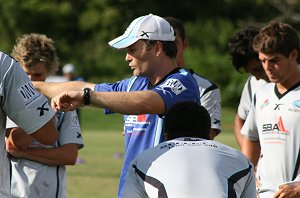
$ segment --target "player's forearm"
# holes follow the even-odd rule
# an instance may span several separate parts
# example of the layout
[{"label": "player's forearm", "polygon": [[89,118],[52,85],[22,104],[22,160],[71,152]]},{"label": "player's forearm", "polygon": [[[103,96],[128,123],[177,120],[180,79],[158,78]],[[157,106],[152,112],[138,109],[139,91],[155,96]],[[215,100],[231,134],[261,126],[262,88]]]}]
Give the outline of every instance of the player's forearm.
[{"label": "player's forearm", "polygon": [[28,147],[32,140],[32,138],[27,134],[26,133],[23,129],[19,128],[9,128],[11,129],[7,129],[7,141],[11,141],[9,142],[16,148],[20,150],[27,150]]},{"label": "player's forearm", "polygon": [[77,157],[78,153],[78,148],[77,144],[68,144],[61,147],[55,148],[40,149],[31,148],[27,150],[28,151],[22,153],[20,157],[25,158],[30,160],[48,165],[54,166],[61,165],[74,165],[76,162]]},{"label": "player's forearm", "polygon": [[34,81],[33,84],[36,89],[44,95],[48,97],[48,98],[52,98],[57,95],[63,92],[64,91],[79,91],[86,87],[88,87],[92,89],[93,90],[94,88],[94,84],[85,82],[78,81],[64,82],[50,82]]},{"label": "player's forearm", "polygon": [[133,115],[142,114],[163,114],[165,110],[165,105],[163,99],[156,92],[152,91],[138,91],[134,92],[91,92],[91,105],[94,106],[109,109],[112,111],[123,114],[135,114]]},{"label": "player's forearm", "polygon": [[243,143],[242,145],[243,139],[244,137],[242,136],[241,131],[241,130],[243,126],[245,121],[244,120],[240,118],[238,114],[236,114],[234,122],[234,129],[235,137],[237,142],[241,149],[243,145]]},{"label": "player's forearm", "polygon": [[243,143],[242,152],[251,162],[254,166],[254,167],[256,166],[259,159],[260,153],[260,145],[258,141],[253,141],[245,137],[244,136]]}]

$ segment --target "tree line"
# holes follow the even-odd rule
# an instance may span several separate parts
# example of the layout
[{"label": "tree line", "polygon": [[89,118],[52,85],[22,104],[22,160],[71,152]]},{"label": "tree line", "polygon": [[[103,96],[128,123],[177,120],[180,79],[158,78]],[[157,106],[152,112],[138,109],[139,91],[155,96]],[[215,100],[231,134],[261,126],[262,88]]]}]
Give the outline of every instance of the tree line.
[{"label": "tree line", "polygon": [[59,55],[62,67],[65,63],[71,62],[77,66],[79,74],[91,82],[111,82],[130,76],[131,72],[124,60],[125,52],[111,49],[106,42],[122,34],[132,20],[137,17],[151,13],[164,17],[173,16],[183,21],[186,29],[189,45],[185,55],[186,63],[188,67],[214,81],[221,88],[223,105],[235,107],[238,102],[247,75],[242,75],[235,71],[230,61],[227,43],[229,38],[243,27],[250,25],[261,26],[273,19],[291,23],[296,29],[300,29],[300,2],[296,0],[215,0],[208,1],[204,0],[195,1],[191,0],[145,0],[141,1],[133,0],[30,0],[23,1],[15,0],[7,1],[0,0],[0,50],[10,54],[17,37],[23,34],[32,32],[44,34],[53,39]]}]

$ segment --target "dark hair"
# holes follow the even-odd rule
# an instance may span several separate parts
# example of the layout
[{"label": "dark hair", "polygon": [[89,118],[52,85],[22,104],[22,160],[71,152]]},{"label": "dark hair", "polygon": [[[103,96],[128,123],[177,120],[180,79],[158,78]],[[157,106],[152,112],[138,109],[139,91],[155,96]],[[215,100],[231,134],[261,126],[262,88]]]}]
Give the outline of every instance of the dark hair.
[{"label": "dark hair", "polygon": [[169,140],[180,137],[197,137],[206,139],[210,139],[210,133],[211,123],[210,116],[206,109],[202,106],[194,102],[180,102],[172,106],[166,114],[165,119],[165,123],[164,128]]},{"label": "dark hair", "polygon": [[142,39],[146,44],[148,48],[150,48],[154,46],[156,42],[161,42],[163,47],[163,49],[166,55],[171,58],[176,58],[177,52],[177,47],[175,41],[162,41],[150,40]]},{"label": "dark hair", "polygon": [[[261,52],[266,54],[271,53],[278,53],[283,55],[287,58],[294,49],[295,49],[299,52],[299,39],[297,31],[289,25],[289,24],[276,21],[271,21],[271,22],[261,29],[260,33],[256,36],[253,43],[253,47],[257,52]],[[299,53],[298,56],[297,60],[299,63]]]},{"label": "dark hair", "polygon": [[172,27],[173,27],[175,33],[176,35],[176,31],[175,31],[176,29],[178,34],[179,32],[179,36],[181,39],[183,43],[186,38],[186,34],[184,26],[182,22],[178,19],[174,17],[170,16],[167,17],[164,18],[164,19],[169,22]]},{"label": "dark hair", "polygon": [[246,65],[249,61],[254,59],[259,60],[258,55],[258,53],[252,48],[253,41],[255,37],[259,32],[259,28],[251,26],[249,26],[236,33],[231,39],[230,37],[228,44],[232,63],[236,70],[240,72],[240,69],[246,66]]}]

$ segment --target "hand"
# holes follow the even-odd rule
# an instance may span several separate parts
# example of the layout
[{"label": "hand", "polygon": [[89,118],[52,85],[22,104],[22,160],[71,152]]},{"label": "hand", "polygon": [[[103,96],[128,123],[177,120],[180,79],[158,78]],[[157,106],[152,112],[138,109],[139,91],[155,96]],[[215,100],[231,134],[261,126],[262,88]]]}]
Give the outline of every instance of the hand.
[{"label": "hand", "polygon": [[19,150],[10,143],[12,142],[6,141],[6,151],[10,154],[15,157],[23,157],[23,153],[27,152],[25,151],[23,151]]},{"label": "hand", "polygon": [[27,150],[29,146],[32,141],[32,138],[22,129],[18,127],[16,128],[11,128],[7,130],[7,137],[6,144],[9,149],[21,150],[23,151]]},{"label": "hand", "polygon": [[65,111],[71,111],[83,106],[83,91],[66,91],[58,95],[51,99],[51,105],[54,109],[56,111],[60,111],[58,110]]},{"label": "hand", "polygon": [[275,192],[274,197],[275,198],[295,198],[300,197],[300,184],[298,183],[296,184],[286,184],[280,185],[279,190]]},{"label": "hand", "polygon": [[22,157],[24,152],[21,150],[20,150],[14,146],[14,145],[11,141],[11,139],[7,139],[6,142],[6,151],[10,154],[16,157]]}]

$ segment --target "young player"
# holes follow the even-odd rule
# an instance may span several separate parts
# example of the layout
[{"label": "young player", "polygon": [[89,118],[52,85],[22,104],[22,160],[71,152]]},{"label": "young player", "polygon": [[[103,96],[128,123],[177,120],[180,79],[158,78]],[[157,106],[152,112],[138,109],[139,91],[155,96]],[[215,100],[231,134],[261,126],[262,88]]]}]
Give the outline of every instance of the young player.
[{"label": "young player", "polygon": [[243,146],[242,141],[243,141],[243,137],[240,132],[251,108],[252,99],[257,89],[268,82],[269,82],[268,78],[264,70],[258,57],[258,53],[253,49],[252,44],[255,37],[259,32],[259,28],[249,26],[236,33],[228,42],[232,64],[238,72],[243,72],[251,74],[247,80],[244,86],[238,107],[234,122],[234,129],[235,137],[240,148]]},{"label": "young player", "polygon": [[[66,169],[65,165],[74,165],[76,162],[78,151],[83,145],[80,128],[77,115],[75,111],[65,112],[58,111],[55,115],[55,125],[59,133],[58,140],[52,145],[45,145],[33,139],[30,144],[28,149],[24,150],[7,150],[11,155],[11,193],[13,198],[33,197],[54,198],[52,197],[66,198]],[[21,36],[14,47],[12,54],[20,63],[24,70],[29,76],[32,81],[45,81],[46,76],[57,70],[59,64],[57,55],[53,44],[53,40],[41,34],[32,33]],[[9,119],[8,120],[7,126],[8,132],[15,129],[22,130]]]},{"label": "young player", "polygon": [[0,106],[1,110],[0,113],[1,132],[0,161],[1,159],[0,172],[1,177],[0,184],[0,198],[11,198],[10,189],[10,179],[9,162],[5,148],[14,149],[26,149],[31,138],[27,138],[26,134],[20,134],[15,131],[11,131],[12,135],[7,139],[5,147],[5,137],[6,117],[8,116],[23,128],[27,134],[45,144],[53,144],[57,138],[57,131],[52,120],[54,112],[48,103],[47,99],[34,89],[30,80],[17,61],[11,57],[0,51]]},{"label": "young player", "polygon": [[266,84],[257,91],[253,100],[253,104],[246,121],[242,129],[242,134],[246,137],[243,141],[243,152],[251,161],[255,166],[261,154],[258,166],[257,173],[259,181],[258,191],[260,198],[279,197],[283,196],[290,197],[292,194],[295,198],[300,196],[300,191],[295,191],[296,189],[291,186],[285,185],[281,186],[282,183],[294,181],[298,174],[299,170],[299,163],[300,133],[298,132],[300,115],[299,104],[300,85],[299,81],[300,77],[300,72],[298,67],[299,59],[299,39],[297,31],[288,24],[280,22],[272,21],[261,29],[259,33],[255,38],[253,44],[253,49],[259,53],[259,58],[268,77],[271,82]]}]

